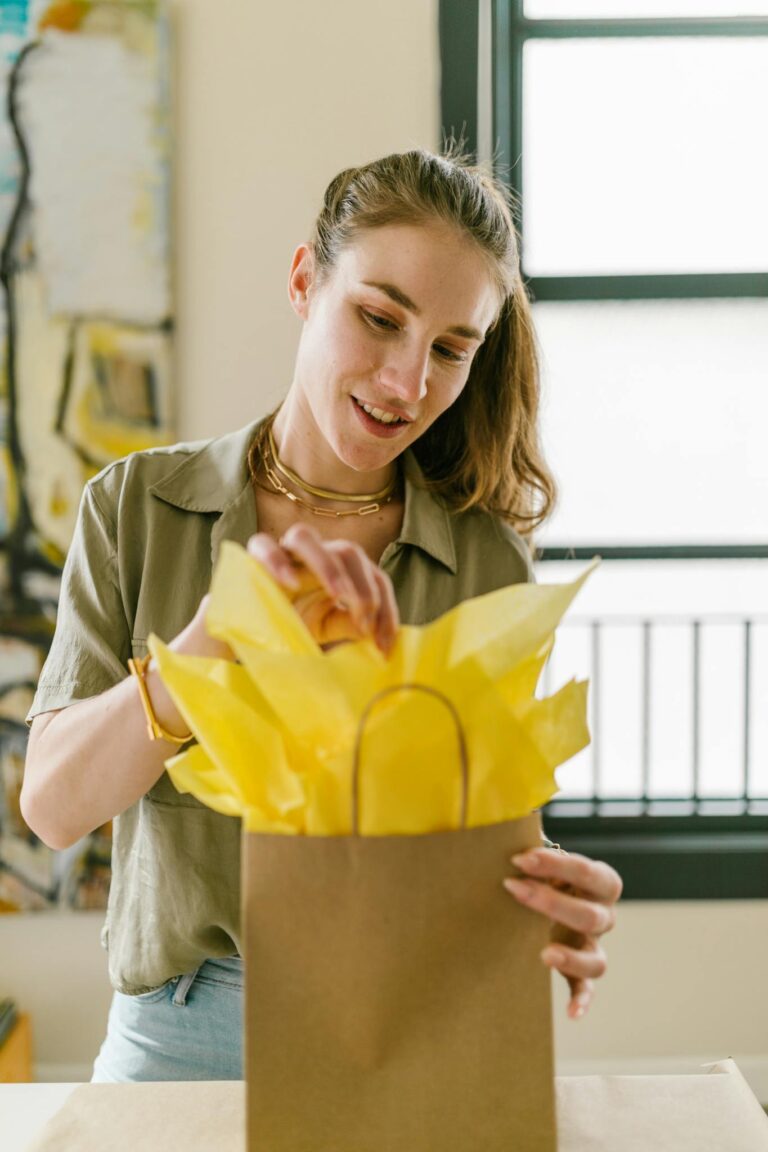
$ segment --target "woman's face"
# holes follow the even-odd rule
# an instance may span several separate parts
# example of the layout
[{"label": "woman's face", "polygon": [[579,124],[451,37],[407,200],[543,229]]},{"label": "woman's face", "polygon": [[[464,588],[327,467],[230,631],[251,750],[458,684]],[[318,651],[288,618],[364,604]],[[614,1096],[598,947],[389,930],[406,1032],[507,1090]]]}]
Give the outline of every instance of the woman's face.
[{"label": "woman's face", "polygon": [[340,461],[357,472],[373,472],[384,467],[418,438],[456,400],[466,383],[472,360],[496,314],[500,298],[486,261],[473,241],[447,225],[437,222],[424,225],[392,225],[364,231],[340,255],[336,265],[320,283],[316,279],[311,251],[304,245],[295,253],[289,288],[294,308],[304,321],[293,388],[306,431],[312,422]]}]

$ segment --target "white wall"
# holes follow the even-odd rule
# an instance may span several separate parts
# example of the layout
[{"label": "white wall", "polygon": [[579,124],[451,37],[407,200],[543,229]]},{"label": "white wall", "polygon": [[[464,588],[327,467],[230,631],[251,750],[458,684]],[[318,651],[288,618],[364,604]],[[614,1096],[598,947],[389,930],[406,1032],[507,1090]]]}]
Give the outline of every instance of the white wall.
[{"label": "white wall", "polygon": [[[267,21],[264,6],[245,0],[177,0],[176,13],[178,72],[177,143],[177,254],[179,430],[183,437],[201,437],[244,424],[280,395],[289,380],[296,327],[286,301],[284,283],[293,246],[304,237],[326,182],[340,167],[415,144],[434,146],[438,141],[437,0],[330,0],[270,6]],[[764,994],[764,958],[768,953],[768,913],[766,903],[626,904],[609,945],[611,970],[587,1019],[568,1023],[557,993],[557,1043],[565,1070],[693,1068],[701,1060],[733,1055],[768,1102],[768,1001]],[[109,1000],[105,959],[98,943],[99,917],[85,915],[0,918],[0,988],[33,1013],[38,1065],[42,1076],[55,1079],[86,1075],[103,1033]]]}]

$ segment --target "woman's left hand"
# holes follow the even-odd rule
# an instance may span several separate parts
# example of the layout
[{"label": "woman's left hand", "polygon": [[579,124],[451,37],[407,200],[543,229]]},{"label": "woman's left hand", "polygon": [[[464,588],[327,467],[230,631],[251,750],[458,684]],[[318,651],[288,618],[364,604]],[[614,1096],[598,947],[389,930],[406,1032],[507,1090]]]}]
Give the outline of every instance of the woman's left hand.
[{"label": "woman's left hand", "polygon": [[537,847],[515,856],[511,860],[524,876],[504,880],[505,887],[522,904],[546,916],[552,923],[551,943],[541,953],[544,964],[562,973],[568,982],[571,992],[567,1015],[574,1019],[583,1016],[589,1007],[593,993],[593,981],[606,971],[606,958],[598,938],[613,928],[615,921],[615,905],[621,894],[622,882],[617,872],[608,864],[577,854],[570,854],[544,847]]}]

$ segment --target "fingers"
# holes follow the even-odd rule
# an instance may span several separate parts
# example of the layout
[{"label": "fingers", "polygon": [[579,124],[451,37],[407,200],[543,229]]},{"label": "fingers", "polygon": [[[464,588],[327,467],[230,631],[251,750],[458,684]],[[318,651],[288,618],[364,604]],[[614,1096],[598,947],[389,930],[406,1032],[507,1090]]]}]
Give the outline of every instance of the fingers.
[{"label": "fingers", "polygon": [[[291,525],[278,544],[265,534],[258,534],[249,540],[248,549],[293,596],[294,602],[318,641],[323,642],[371,635],[383,652],[388,653],[394,644],[399,618],[391,581],[356,543],[344,540],[326,541],[305,524]],[[324,596],[314,595],[320,589]]]},{"label": "fingers", "polygon": [[300,583],[294,564],[289,554],[265,533],[258,533],[248,540],[247,549],[249,553],[261,563],[279,584],[294,591],[299,589]]},{"label": "fingers", "polygon": [[593,980],[603,976],[607,967],[607,960],[603,950],[594,939],[588,939],[580,950],[571,948],[559,943],[549,945],[541,952],[541,958],[546,965],[572,980]]},{"label": "fingers", "polygon": [[377,567],[373,567],[375,578],[379,584],[380,602],[380,607],[376,622],[375,638],[378,646],[385,654],[389,654],[394,646],[399,625],[399,612],[395,597],[392,583],[388,576]]},{"label": "fingers", "polygon": [[324,547],[340,566],[348,583],[349,591],[342,599],[344,604],[363,635],[374,635],[381,607],[381,587],[375,575],[375,567],[362,548],[350,541],[330,541]]},{"label": "fingers", "polygon": [[504,886],[521,903],[552,920],[552,941],[541,953],[542,962],[567,978],[571,991],[567,1012],[570,1018],[577,1019],[587,1011],[593,995],[593,981],[606,973],[606,956],[596,939],[612,928],[615,922],[614,906],[621,894],[622,882],[615,870],[605,863],[576,854],[560,853],[544,847],[529,850],[511,858],[522,875],[504,880]]},{"label": "fingers", "polygon": [[527,879],[507,878],[503,884],[519,902],[544,915],[549,919],[583,935],[599,936],[610,930],[615,924],[615,914],[612,908],[592,900],[555,889],[547,883],[541,883]]},{"label": "fingers", "polygon": [[523,872],[538,879],[547,880],[559,887],[569,887],[590,898],[611,906],[619,899],[622,889],[621,876],[606,862],[596,861],[577,853],[569,854],[542,847],[533,849],[513,857],[513,863]]},{"label": "fingers", "polygon": [[333,553],[317,534],[305,525],[292,525],[278,543],[265,533],[260,533],[251,537],[247,546],[250,554],[260,561],[277,581],[294,593],[305,592],[321,587],[332,601],[343,600],[354,618],[359,619],[359,597],[341,558]]},{"label": "fingers", "polygon": [[569,978],[568,983],[571,990],[571,996],[566,1010],[570,1019],[578,1019],[584,1016],[592,1002],[593,994],[593,985],[590,979],[575,979]]}]

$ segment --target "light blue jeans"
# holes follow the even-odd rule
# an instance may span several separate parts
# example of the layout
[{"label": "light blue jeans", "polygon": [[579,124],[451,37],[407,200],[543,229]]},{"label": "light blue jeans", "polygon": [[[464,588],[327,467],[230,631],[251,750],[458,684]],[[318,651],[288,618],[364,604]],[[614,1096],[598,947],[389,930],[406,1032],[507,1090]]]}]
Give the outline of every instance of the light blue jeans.
[{"label": "light blue jeans", "polygon": [[94,1065],[92,1083],[182,1080],[240,1080],[244,1078],[242,1049],[243,983],[243,960],[239,957],[206,960],[195,972],[174,978],[160,988],[142,995],[130,996],[115,992],[110,1010],[107,1035]]}]

